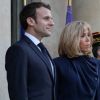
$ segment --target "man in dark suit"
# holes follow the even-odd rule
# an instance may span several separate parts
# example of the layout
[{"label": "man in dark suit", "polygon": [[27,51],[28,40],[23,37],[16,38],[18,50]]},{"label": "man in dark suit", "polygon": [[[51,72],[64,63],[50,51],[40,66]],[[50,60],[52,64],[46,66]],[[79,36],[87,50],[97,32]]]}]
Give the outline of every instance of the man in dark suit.
[{"label": "man in dark suit", "polygon": [[54,83],[55,78],[54,71],[54,65],[52,60],[46,49],[47,55],[47,57],[44,55],[40,46],[37,45],[40,44],[41,40],[43,37],[47,37],[51,35],[51,30],[54,25],[53,19],[52,17],[51,10],[50,6],[45,4],[41,2],[37,2],[26,5],[24,8],[23,8],[20,14],[20,21],[21,25],[25,31],[25,33],[18,42],[13,45],[7,50],[6,57],[5,65],[7,72],[8,89],[9,93],[10,100],[54,100]]}]

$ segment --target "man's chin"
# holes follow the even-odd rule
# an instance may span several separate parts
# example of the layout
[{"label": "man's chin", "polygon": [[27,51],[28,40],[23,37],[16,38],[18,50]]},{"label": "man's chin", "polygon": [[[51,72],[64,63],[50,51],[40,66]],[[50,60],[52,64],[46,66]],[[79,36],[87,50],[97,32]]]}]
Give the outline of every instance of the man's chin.
[{"label": "man's chin", "polygon": [[51,33],[47,33],[49,34],[45,34],[45,37],[47,37],[51,36]]}]

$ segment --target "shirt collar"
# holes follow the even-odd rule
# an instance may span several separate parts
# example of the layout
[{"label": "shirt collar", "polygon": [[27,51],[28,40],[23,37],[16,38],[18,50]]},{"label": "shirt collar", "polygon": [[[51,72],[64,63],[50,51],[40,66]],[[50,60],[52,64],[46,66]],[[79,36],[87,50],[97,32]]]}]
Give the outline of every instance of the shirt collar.
[{"label": "shirt collar", "polygon": [[25,31],[25,36],[26,36],[36,45],[38,45],[40,42],[36,37],[26,32]]}]

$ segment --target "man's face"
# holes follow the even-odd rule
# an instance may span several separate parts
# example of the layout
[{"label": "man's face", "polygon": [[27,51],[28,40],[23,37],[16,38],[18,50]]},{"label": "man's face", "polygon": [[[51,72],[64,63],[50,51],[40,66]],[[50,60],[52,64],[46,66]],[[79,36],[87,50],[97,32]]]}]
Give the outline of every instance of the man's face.
[{"label": "man's face", "polygon": [[52,12],[48,9],[43,7],[36,9],[36,20],[34,26],[34,30],[36,34],[37,32],[37,34],[40,38],[50,36],[51,34],[52,28],[54,25],[53,19],[51,13]]}]

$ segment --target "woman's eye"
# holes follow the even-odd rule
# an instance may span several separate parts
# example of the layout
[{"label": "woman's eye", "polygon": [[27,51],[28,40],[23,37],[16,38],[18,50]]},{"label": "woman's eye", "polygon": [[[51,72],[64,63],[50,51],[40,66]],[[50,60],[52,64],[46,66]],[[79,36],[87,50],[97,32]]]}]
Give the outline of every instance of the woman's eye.
[{"label": "woman's eye", "polygon": [[88,34],[89,38],[91,35],[92,34]]},{"label": "woman's eye", "polygon": [[81,35],[81,37],[84,37],[84,35]]}]

